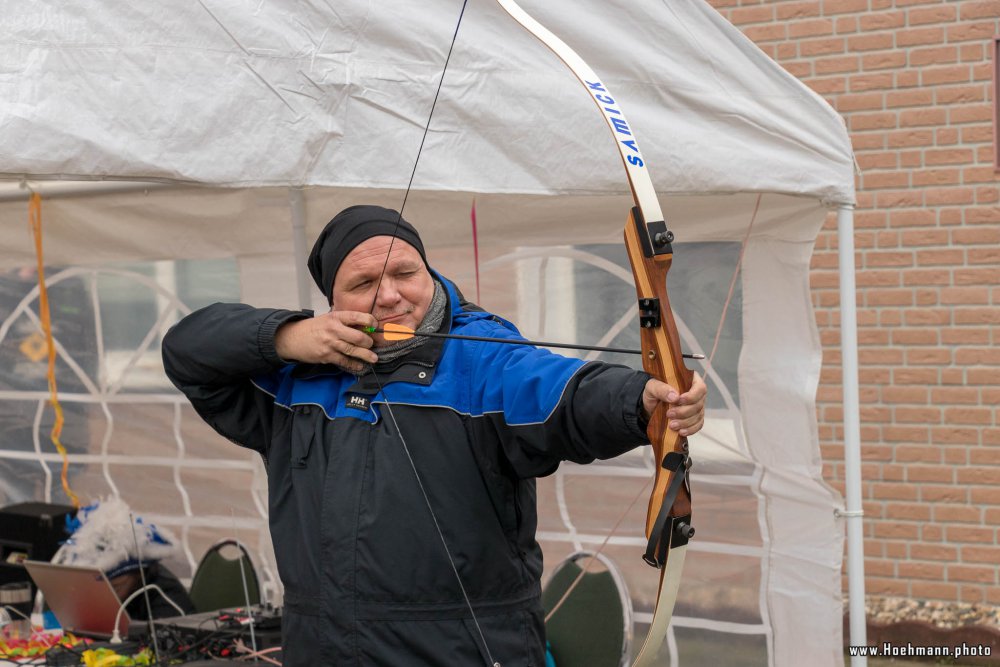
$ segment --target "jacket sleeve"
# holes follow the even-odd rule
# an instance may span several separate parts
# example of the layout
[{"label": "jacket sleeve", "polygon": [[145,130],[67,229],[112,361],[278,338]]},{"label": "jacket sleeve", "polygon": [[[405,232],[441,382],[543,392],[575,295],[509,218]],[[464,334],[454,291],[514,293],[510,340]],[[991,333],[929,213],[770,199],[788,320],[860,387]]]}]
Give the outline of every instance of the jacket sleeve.
[{"label": "jacket sleeve", "polygon": [[[502,425],[495,417],[492,421],[500,433],[505,457],[519,477],[535,477],[551,474],[562,460],[584,463],[611,458],[648,442],[638,405],[649,374],[622,366],[598,362],[587,363],[534,347],[480,343],[475,368],[470,379],[473,392],[479,392],[483,411],[487,413],[494,409],[502,416]],[[499,328],[490,334],[497,337],[518,337],[512,331]]]},{"label": "jacket sleeve", "polygon": [[161,344],[165,371],[172,383],[184,393],[200,416],[220,434],[238,444],[267,454],[273,397],[256,386],[252,379],[277,373],[285,364],[276,352],[274,338],[277,329],[284,323],[308,317],[308,313],[273,309],[257,309],[246,305],[217,303],[189,314],[168,331]]}]

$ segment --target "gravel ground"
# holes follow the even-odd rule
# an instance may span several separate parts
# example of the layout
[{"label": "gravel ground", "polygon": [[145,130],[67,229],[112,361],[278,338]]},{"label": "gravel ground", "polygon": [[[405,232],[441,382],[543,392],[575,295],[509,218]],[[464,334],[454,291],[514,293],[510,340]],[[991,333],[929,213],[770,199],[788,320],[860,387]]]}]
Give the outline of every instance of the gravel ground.
[{"label": "gravel ground", "polygon": [[947,629],[969,625],[985,625],[1000,629],[1000,607],[985,604],[951,603],[936,601],[918,601],[904,598],[880,597],[866,597],[866,609],[869,621],[886,624],[901,621],[926,621],[938,627]]}]

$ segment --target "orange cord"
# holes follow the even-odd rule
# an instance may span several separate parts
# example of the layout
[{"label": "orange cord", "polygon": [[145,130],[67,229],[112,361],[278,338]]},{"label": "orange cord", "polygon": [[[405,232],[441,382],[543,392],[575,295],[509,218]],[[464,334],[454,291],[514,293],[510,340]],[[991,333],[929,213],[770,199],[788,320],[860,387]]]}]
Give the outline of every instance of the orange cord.
[{"label": "orange cord", "polygon": [[49,401],[55,411],[55,420],[50,434],[51,440],[62,458],[61,483],[66,494],[76,508],[80,508],[80,501],[70,487],[68,477],[68,453],[60,440],[60,436],[64,422],[63,412],[59,402],[55,373],[56,351],[52,331],[50,311],[44,273],[41,210],[41,196],[37,193],[32,193],[29,205],[29,220],[34,239],[37,261],[37,270],[39,290],[39,313],[48,351],[48,362],[47,377],[50,396]]}]

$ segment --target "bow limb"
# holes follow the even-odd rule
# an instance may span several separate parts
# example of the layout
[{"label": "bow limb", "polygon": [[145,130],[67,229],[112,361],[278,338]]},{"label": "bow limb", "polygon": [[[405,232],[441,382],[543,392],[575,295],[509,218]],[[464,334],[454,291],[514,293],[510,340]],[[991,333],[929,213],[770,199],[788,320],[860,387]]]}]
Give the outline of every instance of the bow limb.
[{"label": "bow limb", "polygon": [[[575,51],[529,15],[513,0],[497,0],[498,4],[516,21],[553,51],[583,84],[603,116],[613,136],[624,166],[635,204],[625,225],[625,240],[639,298],[641,333],[644,369],[654,377],[670,384],[682,394],[690,389],[694,374],[683,365],[679,337],[667,295],[666,280],[673,256],[673,234],[667,229],[646,164],[632,130],[616,100],[597,75]],[[656,463],[656,475],[647,513],[646,532],[648,546],[643,560],[661,570],[657,601],[650,630],[634,665],[638,667],[649,665],[655,658],[666,634],[680,582],[687,542],[694,532],[690,524],[691,500],[687,474],[690,463],[687,440],[668,428],[666,409],[661,406],[652,415],[647,430]]]}]

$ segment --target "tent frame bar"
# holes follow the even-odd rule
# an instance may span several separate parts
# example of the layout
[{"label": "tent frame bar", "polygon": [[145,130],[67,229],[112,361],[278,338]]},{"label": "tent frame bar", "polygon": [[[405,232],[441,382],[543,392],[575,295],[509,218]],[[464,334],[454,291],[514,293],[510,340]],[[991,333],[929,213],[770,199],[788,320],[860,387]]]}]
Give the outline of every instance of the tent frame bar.
[{"label": "tent frame bar", "polygon": [[[16,201],[26,201],[36,191],[45,199],[51,199],[67,197],[83,197],[134,192],[143,192],[182,187],[190,184],[149,181],[106,180],[100,181],[65,181],[34,179],[30,181],[21,179],[17,190],[0,191],[0,203]],[[0,183],[6,182],[0,178]],[[8,183],[15,182],[7,179]]]},{"label": "tent frame bar", "polygon": [[311,298],[313,286],[311,279],[306,270],[308,254],[308,241],[306,233],[305,201],[302,188],[295,187],[288,190],[294,254],[294,264],[298,302],[299,308],[303,310],[311,310]]},{"label": "tent frame bar", "polygon": [[[846,511],[838,513],[847,521],[847,559],[850,645],[855,646],[867,645],[863,537],[863,513],[861,481],[860,413],[856,289],[855,272],[854,205],[840,205],[837,211],[839,250],[840,304],[844,430],[845,494]],[[866,667],[868,659],[864,656],[851,656],[851,667]]]}]

